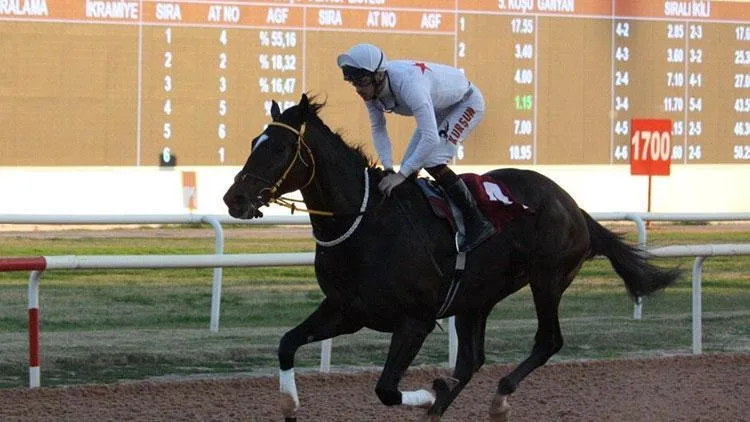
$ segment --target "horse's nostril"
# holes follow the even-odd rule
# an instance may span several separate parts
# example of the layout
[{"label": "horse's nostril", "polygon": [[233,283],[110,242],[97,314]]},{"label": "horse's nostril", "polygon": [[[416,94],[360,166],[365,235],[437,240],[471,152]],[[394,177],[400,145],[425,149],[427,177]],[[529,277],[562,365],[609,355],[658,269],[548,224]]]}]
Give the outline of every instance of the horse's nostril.
[{"label": "horse's nostril", "polygon": [[249,202],[246,197],[247,196],[241,195],[236,195],[234,198],[234,203],[235,207],[243,208],[247,206]]},{"label": "horse's nostril", "polygon": [[223,197],[224,201],[227,206],[244,206],[247,202],[245,195],[239,194],[234,194],[229,192]]}]

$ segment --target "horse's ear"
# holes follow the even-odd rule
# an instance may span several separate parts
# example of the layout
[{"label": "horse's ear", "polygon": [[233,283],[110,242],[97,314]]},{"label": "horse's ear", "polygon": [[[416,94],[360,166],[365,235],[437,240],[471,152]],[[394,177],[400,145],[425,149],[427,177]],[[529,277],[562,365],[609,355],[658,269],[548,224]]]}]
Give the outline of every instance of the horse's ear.
[{"label": "horse's ear", "polygon": [[271,108],[270,110],[272,118],[275,122],[278,118],[281,114],[280,108],[278,104],[275,100],[272,100]]},{"label": "horse's ear", "polygon": [[302,118],[303,121],[307,115],[309,108],[309,100],[306,94],[304,92],[301,97],[301,99],[298,105],[301,118]]}]

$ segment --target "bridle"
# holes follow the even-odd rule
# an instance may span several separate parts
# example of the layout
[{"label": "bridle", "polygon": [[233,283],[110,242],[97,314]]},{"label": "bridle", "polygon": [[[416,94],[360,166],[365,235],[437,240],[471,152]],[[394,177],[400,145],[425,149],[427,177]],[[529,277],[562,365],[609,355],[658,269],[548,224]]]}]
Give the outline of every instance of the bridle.
[{"label": "bridle", "polygon": [[[269,202],[273,202],[291,209],[293,213],[298,210],[312,214],[321,215],[331,217],[356,217],[353,223],[345,233],[337,238],[330,241],[323,241],[314,236],[317,244],[321,246],[334,246],[340,244],[351,236],[357,228],[363,217],[368,211],[367,206],[370,194],[369,177],[368,169],[365,166],[364,173],[364,177],[365,189],[361,206],[358,212],[347,214],[334,213],[330,211],[323,211],[308,209],[300,209],[296,207],[295,202],[304,202],[299,200],[275,196],[279,189],[298,160],[308,167],[310,167],[301,156],[302,147],[304,147],[310,158],[312,168],[308,181],[298,190],[301,190],[310,185],[315,176],[316,166],[314,156],[310,147],[304,141],[305,123],[302,123],[300,130],[295,129],[291,126],[280,122],[274,121],[268,124],[270,126],[275,126],[287,129],[297,136],[297,150],[292,160],[278,180],[269,187],[270,197]],[[267,182],[269,181],[259,176],[251,174],[245,175]],[[384,202],[385,197],[384,195],[378,206]]]},{"label": "bridle", "polygon": [[[286,179],[298,160],[307,167],[312,167],[308,181],[298,190],[302,190],[311,184],[314,178],[316,170],[316,164],[314,156],[311,149],[304,140],[304,136],[306,125],[304,121],[299,130],[282,122],[272,121],[267,126],[276,126],[284,128],[294,133],[297,137],[297,149],[292,160],[276,182],[272,183],[266,178],[249,173],[245,175],[268,183],[271,186],[260,191],[269,190],[269,202],[273,202],[291,209],[293,213],[298,210],[314,214],[332,216],[333,212],[302,209],[297,208],[295,202],[303,202],[295,199],[281,197],[276,195],[280,187]],[[311,164],[309,164],[302,158],[302,146],[306,150]]]},{"label": "bridle", "polygon": [[[291,126],[277,121],[269,122],[267,126],[275,126],[284,128],[294,133],[297,137],[297,149],[294,157],[277,181],[273,183],[266,179],[256,175],[248,174],[251,177],[269,183],[270,187],[262,190],[268,190],[270,194],[269,202],[272,202],[290,209],[293,215],[296,210],[310,214],[332,217],[346,217],[350,216],[355,217],[363,215],[366,209],[367,199],[369,196],[369,186],[366,186],[366,192],[363,200],[363,204],[359,212],[348,214],[335,213],[331,211],[325,211],[303,208],[298,208],[296,204],[305,202],[297,199],[275,196],[279,189],[298,160],[308,167],[312,166],[309,179],[303,186],[299,188],[300,191],[312,183],[316,172],[316,164],[314,156],[311,149],[304,140],[304,136],[306,125],[304,121],[299,131]],[[302,157],[302,146],[306,151],[312,165],[308,165]],[[369,185],[369,176],[365,168],[366,185]]]},{"label": "bridle", "polygon": [[271,195],[271,199],[275,201],[277,198],[275,196],[279,189],[298,160],[303,163],[306,167],[310,167],[301,156],[303,145],[310,159],[311,165],[312,167],[308,181],[303,186],[299,188],[301,190],[307,187],[312,181],[315,175],[316,165],[313,153],[308,145],[304,142],[304,133],[306,126],[305,122],[303,122],[299,130],[298,130],[291,126],[281,122],[273,121],[268,124],[268,126],[276,126],[284,128],[294,133],[297,137],[297,149],[293,158],[285,170],[280,177],[269,189]]}]

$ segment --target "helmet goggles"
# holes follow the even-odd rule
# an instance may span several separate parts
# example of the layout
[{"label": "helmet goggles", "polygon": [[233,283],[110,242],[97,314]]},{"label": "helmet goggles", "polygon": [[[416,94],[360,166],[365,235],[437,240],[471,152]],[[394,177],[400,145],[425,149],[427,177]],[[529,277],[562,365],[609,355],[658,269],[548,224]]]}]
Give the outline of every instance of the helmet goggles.
[{"label": "helmet goggles", "polygon": [[342,67],[343,76],[345,80],[355,86],[359,87],[363,87],[372,84],[374,81],[374,77],[375,73],[368,70],[346,65]]}]

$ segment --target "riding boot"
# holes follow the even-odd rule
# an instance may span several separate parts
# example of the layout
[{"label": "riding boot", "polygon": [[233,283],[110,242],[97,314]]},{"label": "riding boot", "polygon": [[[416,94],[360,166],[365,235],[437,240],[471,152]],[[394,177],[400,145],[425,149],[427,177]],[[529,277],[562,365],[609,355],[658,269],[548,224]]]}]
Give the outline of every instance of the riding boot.
[{"label": "riding boot", "polygon": [[491,221],[481,212],[473,196],[466,185],[463,180],[459,178],[456,182],[444,189],[450,198],[460,209],[463,216],[466,234],[464,242],[461,247],[461,251],[468,251],[477,246],[495,233],[495,228]]}]

